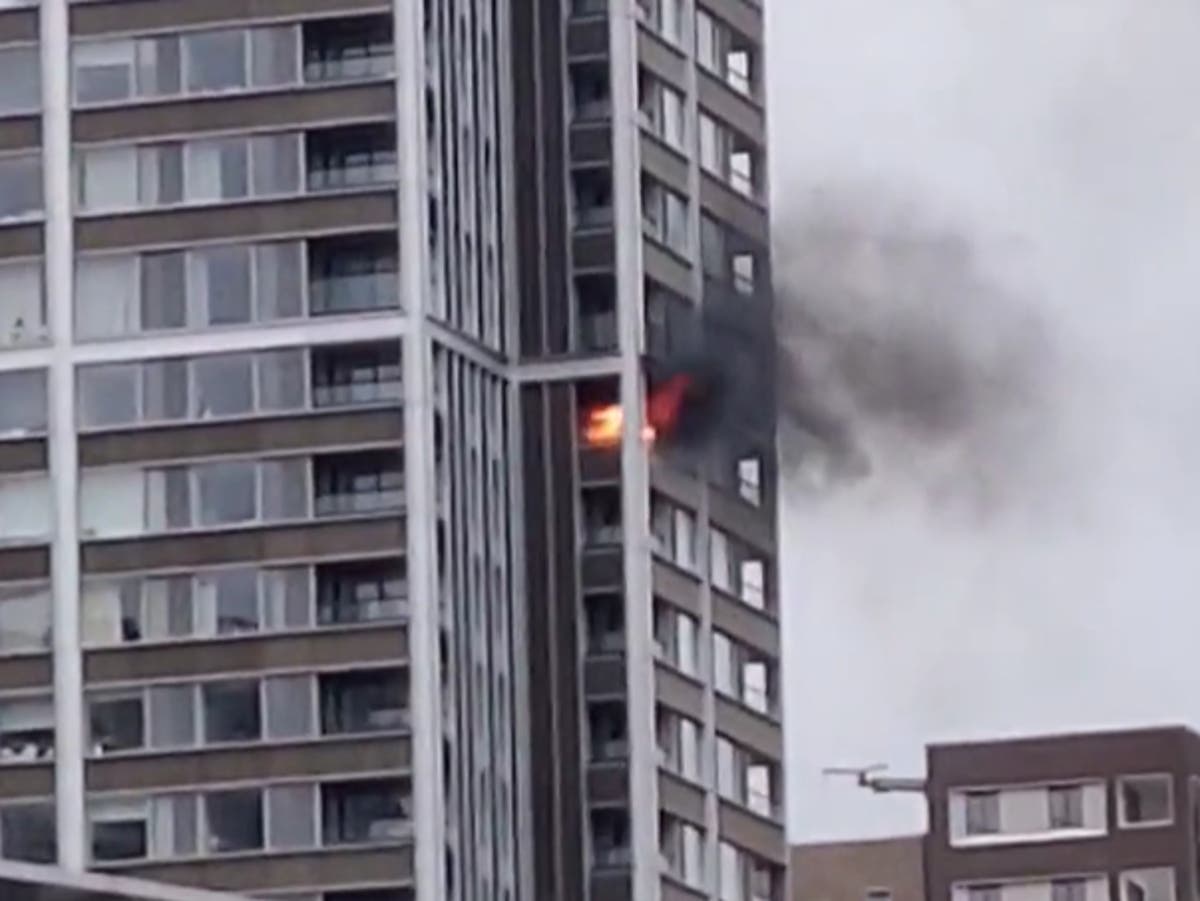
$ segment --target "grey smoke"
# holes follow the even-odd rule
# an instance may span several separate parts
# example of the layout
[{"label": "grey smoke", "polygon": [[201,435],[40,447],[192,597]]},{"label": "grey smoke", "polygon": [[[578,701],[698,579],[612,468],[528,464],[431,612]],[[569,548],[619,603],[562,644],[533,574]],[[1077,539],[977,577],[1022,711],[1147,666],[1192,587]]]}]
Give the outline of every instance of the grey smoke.
[{"label": "grey smoke", "polygon": [[796,838],[840,837],[919,827],[921,804],[870,796],[820,777],[821,766],[888,760],[897,771],[920,772],[926,740],[1170,720],[1200,724],[1194,660],[1200,624],[1200,232],[1200,111],[1191,95],[1200,78],[1200,7],[1190,0],[793,0],[770,5],[773,179],[782,321],[804,377],[788,383],[794,421],[816,434],[802,458],[858,459],[847,477],[823,478],[798,463],[792,469],[784,521],[791,830]]}]

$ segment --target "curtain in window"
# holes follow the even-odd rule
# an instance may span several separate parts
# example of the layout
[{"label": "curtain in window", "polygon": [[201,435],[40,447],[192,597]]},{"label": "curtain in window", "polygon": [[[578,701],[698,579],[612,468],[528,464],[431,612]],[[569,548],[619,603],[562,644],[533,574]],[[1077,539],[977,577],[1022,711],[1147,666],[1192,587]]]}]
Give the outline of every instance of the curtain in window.
[{"label": "curtain in window", "polygon": [[300,135],[293,133],[278,135],[257,136],[250,139],[253,174],[253,196],[292,194],[299,193],[301,182],[300,147]]},{"label": "curtain in window", "polygon": [[248,171],[247,142],[240,138],[190,142],[184,147],[186,199],[190,201],[210,201],[245,197],[248,193]]},{"label": "curtain in window", "polygon": [[0,266],[0,345],[19,344],[36,338],[41,334],[44,325],[41,264],[37,262],[23,262]]},{"label": "curtain in window", "polygon": [[171,857],[184,856],[196,853],[198,846],[197,800],[195,795],[176,794],[154,797],[151,802],[151,832],[150,839],[151,857]]},{"label": "curtain in window", "polygon": [[81,602],[83,640],[85,644],[104,646],[117,644],[123,641],[122,616],[122,602],[121,583],[89,583],[83,586]]},{"label": "curtain in window", "polygon": [[76,269],[75,327],[80,338],[89,339],[117,337],[137,332],[139,326],[136,257],[131,255],[80,257]]},{"label": "curtain in window", "polygon": [[305,406],[306,385],[305,370],[305,352],[299,348],[261,353],[256,357],[258,389],[258,409],[262,411],[283,411],[301,409]]},{"label": "curtain in window", "polygon": [[270,738],[297,738],[311,735],[314,730],[315,701],[313,679],[309,675],[268,678],[265,683],[266,711],[266,735]]},{"label": "curtain in window", "polygon": [[148,691],[149,707],[148,733],[150,745],[155,748],[174,748],[192,746],[195,742],[196,733],[195,716],[195,691],[192,685],[151,686]]},{"label": "curtain in window", "polygon": [[187,277],[188,291],[192,306],[202,323],[209,325],[219,325],[251,322],[252,317],[251,302],[251,260],[249,247],[236,245],[210,248],[193,252],[188,256]]},{"label": "curtain in window", "polygon": [[154,38],[142,39],[137,41],[136,59],[137,63],[137,79],[136,92],[139,97],[172,96],[181,94],[181,52],[179,36],[170,35]]},{"label": "curtain in window", "polygon": [[265,571],[260,575],[266,628],[273,629],[299,628],[309,625],[311,620],[311,589],[308,570],[303,568]]},{"label": "curtain in window", "polygon": [[189,636],[193,634],[192,583],[189,577],[162,579],[149,579],[143,585],[143,635],[148,640],[159,640]]}]

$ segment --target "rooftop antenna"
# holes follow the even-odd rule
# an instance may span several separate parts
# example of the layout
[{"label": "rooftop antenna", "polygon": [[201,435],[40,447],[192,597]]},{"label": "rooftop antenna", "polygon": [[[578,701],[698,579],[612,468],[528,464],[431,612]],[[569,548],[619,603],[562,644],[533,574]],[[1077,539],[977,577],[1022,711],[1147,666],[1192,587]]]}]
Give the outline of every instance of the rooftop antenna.
[{"label": "rooftop antenna", "polygon": [[876,793],[891,793],[895,792],[924,793],[926,789],[926,783],[924,779],[908,777],[889,777],[882,775],[888,769],[887,765],[882,763],[861,767],[828,767],[821,770],[824,776],[853,776],[860,787],[868,789]]}]

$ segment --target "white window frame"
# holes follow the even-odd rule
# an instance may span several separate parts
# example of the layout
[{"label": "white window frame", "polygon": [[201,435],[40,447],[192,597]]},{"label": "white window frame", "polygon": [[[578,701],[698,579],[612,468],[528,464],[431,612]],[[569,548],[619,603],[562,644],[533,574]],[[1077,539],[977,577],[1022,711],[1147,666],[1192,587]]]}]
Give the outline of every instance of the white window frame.
[{"label": "white window frame", "polygon": [[[1153,772],[1149,773],[1125,774],[1116,779],[1118,824],[1121,829],[1134,829],[1157,828],[1173,824],[1175,820],[1175,779],[1170,773]],[[1124,789],[1127,783],[1151,780],[1165,781],[1167,789],[1167,817],[1154,820],[1131,821],[1127,818]]]}]

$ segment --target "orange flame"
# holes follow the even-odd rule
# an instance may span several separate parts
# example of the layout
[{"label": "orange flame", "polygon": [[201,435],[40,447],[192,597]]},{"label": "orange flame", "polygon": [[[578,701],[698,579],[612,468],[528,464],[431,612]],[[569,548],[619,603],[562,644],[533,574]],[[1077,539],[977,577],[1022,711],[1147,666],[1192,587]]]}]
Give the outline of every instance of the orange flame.
[{"label": "orange flame", "polygon": [[[589,412],[583,428],[583,437],[586,444],[592,447],[601,448],[615,447],[620,443],[624,421],[623,411],[618,404],[609,404],[597,408]],[[648,443],[653,443],[657,433],[653,426],[647,424],[642,431],[642,439]]]}]

